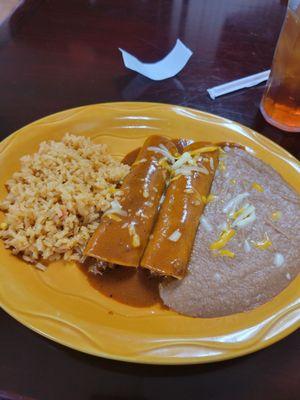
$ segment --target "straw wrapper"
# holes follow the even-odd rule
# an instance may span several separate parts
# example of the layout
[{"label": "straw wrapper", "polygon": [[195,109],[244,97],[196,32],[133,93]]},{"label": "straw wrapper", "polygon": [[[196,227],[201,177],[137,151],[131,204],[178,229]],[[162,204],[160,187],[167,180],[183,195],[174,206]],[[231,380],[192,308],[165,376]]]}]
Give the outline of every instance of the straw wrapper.
[{"label": "straw wrapper", "polygon": [[263,72],[252,75],[236,80],[217,86],[216,86],[206,90],[208,91],[210,97],[214,100],[215,98],[225,94],[233,92],[244,88],[248,88],[259,84],[267,80],[269,76],[270,72],[270,70],[268,70]]},{"label": "straw wrapper", "polygon": [[174,76],[180,72],[184,67],[187,63],[191,56],[192,56],[193,52],[178,39],[173,49],[161,60],[154,63],[145,63],[141,61],[131,54],[120,48],[122,55],[124,64],[127,68],[137,72],[153,80],[157,81],[166,79]]}]

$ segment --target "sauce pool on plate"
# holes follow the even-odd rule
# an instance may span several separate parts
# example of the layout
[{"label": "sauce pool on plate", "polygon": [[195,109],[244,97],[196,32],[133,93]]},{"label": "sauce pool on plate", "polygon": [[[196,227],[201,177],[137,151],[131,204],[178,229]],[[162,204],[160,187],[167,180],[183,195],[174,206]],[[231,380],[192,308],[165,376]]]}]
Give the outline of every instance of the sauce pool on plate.
[{"label": "sauce pool on plate", "polygon": [[163,304],[160,298],[159,293],[158,286],[160,279],[154,276],[148,271],[141,269],[136,269],[123,267],[116,267],[110,270],[106,270],[102,275],[96,275],[88,271],[88,261],[79,267],[87,277],[90,284],[102,294],[107,297],[111,298],[120,303],[136,307],[148,307],[158,303]]}]

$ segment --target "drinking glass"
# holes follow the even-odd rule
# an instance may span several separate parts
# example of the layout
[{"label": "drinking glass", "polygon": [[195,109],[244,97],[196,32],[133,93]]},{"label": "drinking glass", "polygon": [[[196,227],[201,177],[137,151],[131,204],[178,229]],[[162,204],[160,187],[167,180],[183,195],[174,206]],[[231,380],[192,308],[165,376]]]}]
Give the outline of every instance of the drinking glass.
[{"label": "drinking glass", "polygon": [[300,0],[290,0],[288,4],[286,15],[275,51],[270,76],[260,105],[260,109],[265,119],[271,124],[283,130],[291,132],[300,132]]}]

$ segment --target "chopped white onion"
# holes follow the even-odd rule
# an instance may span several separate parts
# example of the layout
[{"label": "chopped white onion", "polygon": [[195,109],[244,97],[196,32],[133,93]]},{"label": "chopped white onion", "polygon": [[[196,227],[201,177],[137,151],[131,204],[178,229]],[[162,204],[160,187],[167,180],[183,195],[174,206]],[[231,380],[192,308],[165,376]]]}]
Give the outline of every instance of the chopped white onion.
[{"label": "chopped white onion", "polygon": [[223,212],[226,213],[230,211],[235,210],[238,205],[247,197],[249,196],[249,194],[248,192],[244,192],[231,199],[223,209]]},{"label": "chopped white onion", "polygon": [[[256,220],[256,216],[255,212],[252,212],[249,216],[241,220],[234,225],[240,228],[248,226],[250,224]],[[233,224],[232,225],[233,227]]]},{"label": "chopped white onion", "polygon": [[210,174],[209,173],[209,172],[206,167],[202,166],[198,166],[200,172],[201,172],[206,175]]},{"label": "chopped white onion", "polygon": [[169,151],[167,147],[165,145],[161,144],[159,144],[159,147],[164,150],[167,151]]},{"label": "chopped white onion", "polygon": [[249,242],[247,241],[249,240],[245,240],[244,243],[244,250],[247,254],[248,253],[251,251],[251,246]]},{"label": "chopped white onion", "polygon": [[126,216],[128,215],[126,211],[124,210],[122,210],[122,206],[120,204],[117,200],[112,200],[110,204],[111,204],[111,208],[110,208],[103,213],[103,216],[110,214],[119,214],[121,216]]},{"label": "chopped white onion", "polygon": [[175,162],[175,159],[164,145],[163,148],[155,146],[150,146],[146,149],[149,151],[150,151],[162,154],[165,157],[173,163]]},{"label": "chopped white onion", "polygon": [[219,225],[218,228],[222,231],[226,231],[228,230],[228,226],[227,222],[224,221],[224,222]]},{"label": "chopped white onion", "polygon": [[112,208],[108,210],[102,215],[105,216],[111,214],[117,214],[121,216],[126,216],[128,215],[126,211],[121,209],[116,208]]},{"label": "chopped white onion", "polygon": [[289,280],[291,280],[291,276],[290,273],[286,273],[286,278]]},{"label": "chopped white onion", "polygon": [[280,253],[275,253],[274,260],[274,264],[276,267],[280,267],[284,264],[285,260],[283,255]]},{"label": "chopped white onion", "polygon": [[208,170],[204,167],[196,166],[184,166],[175,170],[175,175],[191,175],[191,174],[193,171],[202,173],[207,175],[209,174]]},{"label": "chopped white onion", "polygon": [[168,240],[175,242],[176,242],[180,239],[181,235],[180,231],[178,230],[180,229],[176,229],[168,238]]},{"label": "chopped white onion", "polygon": [[191,156],[189,152],[184,152],[179,158],[172,166],[172,169],[175,170],[181,167],[185,164],[194,164],[195,162]]},{"label": "chopped white onion", "polygon": [[213,230],[212,226],[206,217],[202,215],[200,219],[200,222],[203,227],[207,232],[211,232]]},{"label": "chopped white onion", "polygon": [[240,214],[234,221],[232,224],[232,227],[236,226],[240,226],[240,223],[249,217],[254,213],[255,215],[255,208],[253,205],[247,204],[243,207],[243,210]]},{"label": "chopped white onion", "polygon": [[210,167],[212,171],[214,168],[214,162],[213,158],[210,158]]},{"label": "chopped white onion", "polygon": [[138,164],[147,162],[147,160],[148,159],[145,158],[141,159],[137,161],[134,162],[134,165],[137,165]]},{"label": "chopped white onion", "polygon": [[136,234],[137,233],[135,228],[136,222],[132,221],[128,226],[129,234],[132,236]]}]

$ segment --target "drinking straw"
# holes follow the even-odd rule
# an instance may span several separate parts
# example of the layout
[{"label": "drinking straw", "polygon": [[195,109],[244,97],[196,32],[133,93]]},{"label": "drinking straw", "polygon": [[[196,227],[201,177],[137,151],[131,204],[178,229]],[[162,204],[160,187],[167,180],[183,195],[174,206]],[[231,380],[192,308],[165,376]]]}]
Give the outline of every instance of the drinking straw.
[{"label": "drinking straw", "polygon": [[213,101],[216,97],[242,89],[254,86],[267,80],[270,74],[270,70],[266,70],[266,71],[255,74],[239,79],[220,85],[208,89],[206,90]]}]

